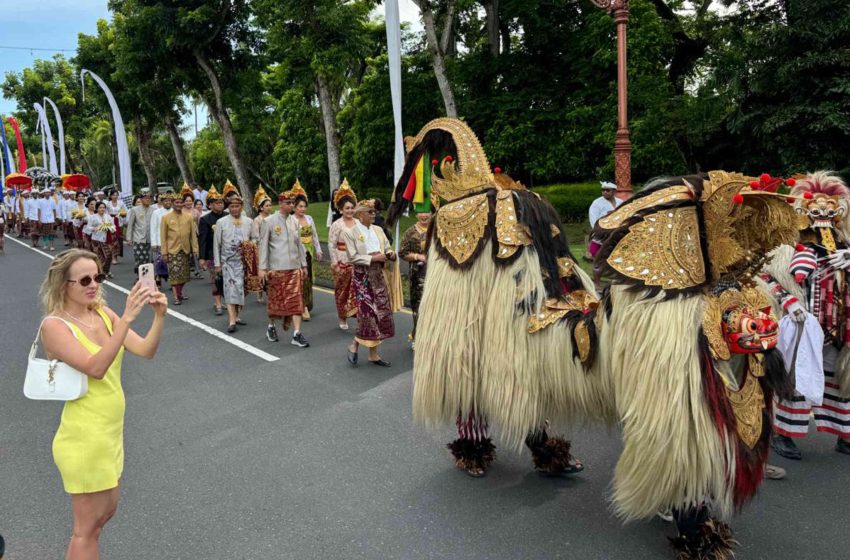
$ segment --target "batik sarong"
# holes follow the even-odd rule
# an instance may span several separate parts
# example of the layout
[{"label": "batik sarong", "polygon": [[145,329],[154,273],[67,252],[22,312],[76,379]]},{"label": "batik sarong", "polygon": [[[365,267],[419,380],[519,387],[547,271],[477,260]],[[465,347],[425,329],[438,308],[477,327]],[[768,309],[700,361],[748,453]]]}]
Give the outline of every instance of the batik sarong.
[{"label": "batik sarong", "polygon": [[307,267],[307,274],[303,275],[302,290],[304,305],[307,310],[312,311],[313,307],[313,270],[312,263],[313,261],[312,254],[308,251],[306,255]]},{"label": "batik sarong", "polygon": [[352,284],[353,269],[352,265],[341,262],[337,264],[337,269],[333,271],[335,299],[339,319],[344,320],[357,314],[357,308],[355,300],[355,296]]},{"label": "batik sarong", "polygon": [[277,318],[303,315],[304,307],[302,295],[302,273],[300,269],[283,271],[271,271],[266,275],[268,292],[267,301],[267,313],[270,318]]},{"label": "batik sarong", "polygon": [[244,306],[245,286],[245,270],[243,265],[242,246],[241,242],[233,245],[223,244],[221,251],[221,272],[223,280],[223,298],[225,304]]},{"label": "batik sarong", "polygon": [[259,277],[259,258],[258,247],[256,243],[252,241],[243,241],[241,247],[242,264],[244,271],[244,287],[245,293],[251,293],[258,294],[263,291],[263,287]]},{"label": "batik sarong", "polygon": [[112,248],[110,242],[101,242],[92,240],[91,242],[93,251],[98,258],[101,264],[101,269],[104,274],[109,274],[112,262]]},{"label": "batik sarong", "polygon": [[165,255],[168,272],[168,278],[169,284],[173,286],[178,285],[183,285],[189,281],[189,255],[183,251],[179,251],[178,253]]},{"label": "batik sarong", "polygon": [[152,262],[151,259],[151,247],[149,243],[133,243],[134,265],[134,272],[138,271],[139,266]]},{"label": "batik sarong", "polygon": [[394,324],[389,291],[384,277],[382,263],[373,263],[368,266],[354,266],[352,283],[355,293],[357,309],[357,331],[354,339],[360,344],[369,347],[376,347],[381,341],[394,336]]},{"label": "batik sarong", "polygon": [[113,255],[123,257],[123,230],[120,224],[121,218],[117,215],[113,216],[113,220],[115,227],[115,233],[113,241]]}]

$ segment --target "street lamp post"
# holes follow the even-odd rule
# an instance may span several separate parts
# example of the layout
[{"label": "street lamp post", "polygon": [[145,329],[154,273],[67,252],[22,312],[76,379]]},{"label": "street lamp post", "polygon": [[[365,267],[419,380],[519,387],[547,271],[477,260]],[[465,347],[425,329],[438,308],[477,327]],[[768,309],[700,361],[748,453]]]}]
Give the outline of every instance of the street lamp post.
[{"label": "street lamp post", "polygon": [[631,182],[631,144],[629,136],[627,102],[627,26],[629,15],[629,0],[590,0],[594,5],[609,12],[613,17],[617,30],[618,70],[617,74],[618,86],[618,125],[614,147],[615,163],[615,179],[618,189],[618,197],[627,198],[632,195]]}]

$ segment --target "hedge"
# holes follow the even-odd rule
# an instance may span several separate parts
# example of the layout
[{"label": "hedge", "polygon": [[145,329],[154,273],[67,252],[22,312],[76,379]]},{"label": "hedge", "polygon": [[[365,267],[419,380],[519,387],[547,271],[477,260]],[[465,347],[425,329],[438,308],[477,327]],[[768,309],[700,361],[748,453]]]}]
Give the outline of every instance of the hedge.
[{"label": "hedge", "polygon": [[[581,223],[587,221],[588,211],[590,204],[601,195],[599,182],[592,183],[577,183],[548,185],[534,188],[533,191],[547,199],[556,209],[565,223]],[[380,198],[387,207],[392,195],[392,188],[372,187],[367,189],[365,195],[369,198]]]},{"label": "hedge", "polygon": [[601,195],[599,182],[593,183],[582,183],[560,184],[551,185],[533,188],[533,191],[547,199],[556,209],[564,222],[571,223],[587,222],[588,216],[588,210],[592,202]]}]

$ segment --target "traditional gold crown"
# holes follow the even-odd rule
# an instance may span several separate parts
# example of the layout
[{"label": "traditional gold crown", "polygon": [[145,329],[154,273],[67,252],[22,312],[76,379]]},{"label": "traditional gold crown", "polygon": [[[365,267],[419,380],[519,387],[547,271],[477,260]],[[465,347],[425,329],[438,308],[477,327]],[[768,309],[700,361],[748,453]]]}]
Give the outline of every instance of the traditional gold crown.
[{"label": "traditional gold crown", "polygon": [[343,198],[347,197],[352,198],[356,206],[357,202],[357,197],[353,190],[350,186],[346,177],[340,186],[337,190],[334,195],[333,202],[335,208],[339,208],[339,201]]},{"label": "traditional gold crown", "polygon": [[207,196],[207,203],[217,200],[221,200],[222,198],[221,194],[217,191],[215,185],[212,185],[209,190]]},{"label": "traditional gold crown", "polygon": [[253,208],[259,209],[263,202],[267,200],[271,202],[271,198],[268,195],[261,184],[256,189],[254,196],[253,203]]},{"label": "traditional gold crown", "polygon": [[194,194],[193,190],[188,184],[184,182],[180,192],[180,198],[182,199],[186,197],[187,195],[192,197],[194,200]]},{"label": "traditional gold crown", "polygon": [[227,179],[223,189],[222,195],[224,199],[225,198],[232,193],[238,194],[238,190],[235,185],[234,185]]},{"label": "traditional gold crown", "polygon": [[434,173],[431,178],[432,202],[438,207],[440,198],[450,201],[495,187],[495,179],[490,170],[490,166],[487,156],[476,135],[465,122],[454,118],[439,118],[430,122],[420,130],[417,136],[406,140],[408,151],[421,142],[427,133],[433,130],[442,130],[452,135],[457,151],[457,161],[449,155],[439,163],[441,177]]},{"label": "traditional gold crown", "polygon": [[302,197],[307,201],[307,194],[300,183],[300,182],[297,178],[294,184],[290,190],[293,198]]}]

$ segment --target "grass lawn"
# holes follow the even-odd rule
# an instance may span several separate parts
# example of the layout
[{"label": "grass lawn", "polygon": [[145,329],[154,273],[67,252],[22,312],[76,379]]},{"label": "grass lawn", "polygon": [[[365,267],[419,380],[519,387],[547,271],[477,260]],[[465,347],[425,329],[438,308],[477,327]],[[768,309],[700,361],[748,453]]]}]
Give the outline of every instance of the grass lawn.
[{"label": "grass lawn", "polygon": [[[326,243],[328,235],[327,217],[329,209],[328,202],[317,202],[309,205],[306,213],[313,217],[315,223],[317,228],[319,237],[322,242]],[[404,217],[400,220],[399,231],[401,237],[406,230],[416,222],[415,215],[411,214],[410,216]],[[278,211],[277,204],[273,208],[274,212]]]}]

